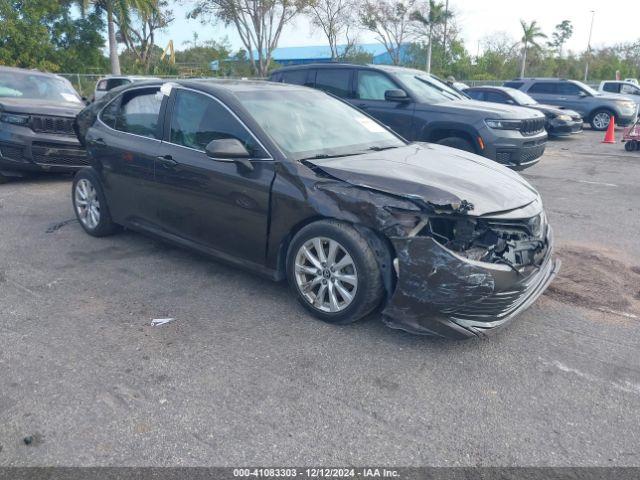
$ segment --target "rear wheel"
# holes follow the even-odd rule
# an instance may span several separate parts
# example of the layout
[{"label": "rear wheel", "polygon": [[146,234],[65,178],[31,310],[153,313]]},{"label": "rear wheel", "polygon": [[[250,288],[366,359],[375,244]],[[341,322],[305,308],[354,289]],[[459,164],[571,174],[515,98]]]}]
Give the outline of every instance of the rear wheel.
[{"label": "rear wheel", "polygon": [[5,176],[0,173],[0,184],[7,183],[9,181],[8,177]]},{"label": "rear wheel", "polygon": [[119,227],[112,221],[103,191],[98,177],[91,168],[81,170],[77,173],[73,181],[72,198],[75,213],[78,220],[83,229],[90,235],[98,237],[106,236],[115,233]]},{"label": "rear wheel", "polygon": [[379,305],[383,294],[382,278],[375,254],[364,237],[350,225],[332,220],[326,220],[313,223],[303,228],[292,240],[287,257],[287,274],[291,288],[301,304],[317,317],[326,322],[336,324],[346,324],[354,322],[367,315]]},{"label": "rear wheel", "polygon": [[611,120],[613,114],[608,110],[604,109],[600,109],[593,112],[590,122],[591,128],[597,131],[603,131],[607,129]]},{"label": "rear wheel", "polygon": [[459,137],[447,137],[438,141],[435,143],[447,146],[465,151],[475,153],[475,149],[471,143],[467,140],[463,138]]},{"label": "rear wheel", "polygon": [[639,145],[637,141],[635,140],[630,140],[625,143],[625,150],[631,152],[637,150]]}]

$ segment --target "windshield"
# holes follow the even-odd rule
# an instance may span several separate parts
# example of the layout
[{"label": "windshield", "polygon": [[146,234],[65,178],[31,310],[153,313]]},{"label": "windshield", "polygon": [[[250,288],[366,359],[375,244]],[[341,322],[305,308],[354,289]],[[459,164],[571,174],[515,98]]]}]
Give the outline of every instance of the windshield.
[{"label": "windshield", "polygon": [[519,105],[533,105],[539,103],[527,94],[519,90],[515,89],[508,90],[508,93]]},{"label": "windshield", "polygon": [[330,156],[339,156],[366,153],[370,150],[399,147],[406,144],[384,127],[352,107],[324,93],[311,90],[285,90],[279,91],[259,90],[261,91],[240,92],[236,94],[242,104],[277,145],[288,155],[296,159]]},{"label": "windshield", "polygon": [[394,72],[394,75],[406,85],[418,98],[421,102],[432,103],[459,99],[462,97],[447,86],[423,74],[409,71],[410,72]]},{"label": "windshield", "polygon": [[0,97],[13,97],[29,99],[81,103],[81,99],[73,88],[68,82],[61,78],[25,72],[0,72]]}]

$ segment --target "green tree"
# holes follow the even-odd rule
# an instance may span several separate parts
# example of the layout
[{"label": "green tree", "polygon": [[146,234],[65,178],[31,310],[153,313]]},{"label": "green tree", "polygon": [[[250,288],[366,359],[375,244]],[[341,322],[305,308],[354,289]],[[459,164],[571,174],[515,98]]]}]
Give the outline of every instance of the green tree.
[{"label": "green tree", "polygon": [[28,68],[35,68],[47,71],[86,72],[93,68],[98,69],[104,66],[104,58],[101,52],[105,42],[99,33],[104,27],[101,17],[91,14],[85,18],[76,18],[70,14],[71,1],[29,0],[0,0],[0,64]]},{"label": "green tree", "polygon": [[134,10],[142,14],[148,14],[157,9],[158,0],[78,0],[83,16],[89,7],[93,6],[98,12],[106,12],[109,50],[109,55],[112,73],[117,75],[121,74],[120,64],[117,49],[116,26],[116,19],[118,19],[120,28],[124,29],[128,28],[131,17],[131,12]]},{"label": "green tree", "polygon": [[448,19],[452,18],[452,14],[443,3],[433,0],[429,0],[428,5],[428,10],[426,14],[416,9],[411,15],[411,19],[417,23],[422,31],[426,33],[427,43],[426,68],[427,74],[431,72],[432,55],[433,45],[434,29],[446,23]]},{"label": "green tree", "polygon": [[524,20],[520,20],[521,25],[523,32],[523,36],[521,40],[523,46],[522,53],[522,59],[520,76],[524,78],[527,58],[527,51],[529,46],[536,48],[541,48],[537,41],[540,38],[546,38],[546,35],[541,31],[539,26],[535,20],[528,24]]},{"label": "green tree", "polygon": [[551,47],[557,50],[559,58],[562,58],[563,47],[566,42],[573,34],[573,26],[569,20],[564,20],[556,26],[554,31],[552,34],[552,40],[547,44]]}]

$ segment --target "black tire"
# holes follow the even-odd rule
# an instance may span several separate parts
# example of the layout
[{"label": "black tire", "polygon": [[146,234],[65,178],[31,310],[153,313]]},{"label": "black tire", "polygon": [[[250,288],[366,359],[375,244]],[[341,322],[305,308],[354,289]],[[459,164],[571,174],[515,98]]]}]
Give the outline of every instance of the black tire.
[{"label": "black tire", "polygon": [[[300,303],[316,317],[328,323],[341,325],[355,322],[363,318],[380,305],[383,295],[383,286],[381,273],[375,254],[366,239],[355,229],[349,224],[333,220],[321,220],[308,225],[301,229],[294,237],[288,249],[286,266],[288,282],[292,291]],[[304,295],[300,288],[296,279],[295,268],[296,258],[302,246],[311,240],[318,237],[335,241],[351,256],[357,275],[357,287],[351,303],[342,310],[337,312],[327,312],[315,307]]]},{"label": "black tire", "polygon": [[9,180],[9,178],[0,173],[0,184],[3,184],[8,182]]},{"label": "black tire", "polygon": [[610,119],[615,114],[613,112],[607,109],[598,109],[591,113],[589,122],[592,129],[596,131],[605,131],[608,127],[608,123],[605,125],[596,125],[595,120],[597,116],[604,113],[608,115]]},{"label": "black tire", "polygon": [[435,142],[438,144],[461,150],[472,153],[476,153],[474,146],[467,140],[463,138],[459,137],[447,137]]},{"label": "black tire", "polygon": [[[77,172],[74,178],[72,186],[72,198],[73,208],[79,223],[86,233],[95,237],[102,237],[114,234],[121,229],[119,225],[115,224],[112,220],[100,180],[96,172],[91,168],[84,168]],[[79,183],[84,180],[89,182],[95,190],[96,196],[99,203],[99,220],[94,227],[88,225],[81,215],[78,207],[76,203],[76,190]]]},{"label": "black tire", "polygon": [[629,152],[631,152],[635,150],[636,148],[636,146],[633,140],[629,141],[628,140],[625,144],[625,150]]}]

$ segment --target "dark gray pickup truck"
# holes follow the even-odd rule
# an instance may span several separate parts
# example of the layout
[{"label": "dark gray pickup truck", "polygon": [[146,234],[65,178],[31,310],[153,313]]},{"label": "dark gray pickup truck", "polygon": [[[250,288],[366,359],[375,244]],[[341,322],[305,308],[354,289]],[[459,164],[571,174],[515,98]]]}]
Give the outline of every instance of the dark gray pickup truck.
[{"label": "dark gray pickup truck", "polygon": [[493,105],[472,100],[435,78],[419,70],[396,67],[343,64],[314,64],[283,68],[272,73],[268,80],[308,86],[326,91],[346,101],[374,117],[408,140],[436,143],[479,154],[515,169],[523,169],[536,163],[543,154],[546,146],[545,117],[542,113],[522,107],[507,105]]}]

